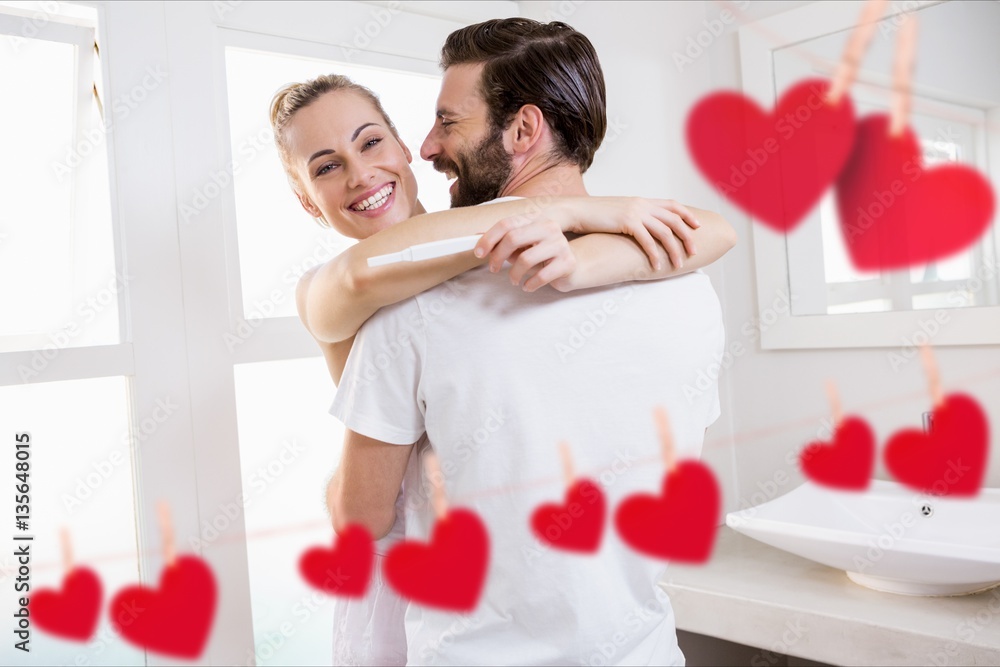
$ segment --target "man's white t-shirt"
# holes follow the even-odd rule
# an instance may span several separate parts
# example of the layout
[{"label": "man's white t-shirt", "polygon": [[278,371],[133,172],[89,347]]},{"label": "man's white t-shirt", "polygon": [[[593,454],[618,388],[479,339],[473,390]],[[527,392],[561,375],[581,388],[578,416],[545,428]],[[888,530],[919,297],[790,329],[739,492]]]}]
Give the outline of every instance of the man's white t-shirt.
[{"label": "man's white t-shirt", "polygon": [[[450,506],[470,508],[480,516],[489,531],[490,559],[485,589],[474,613],[450,613],[411,603],[405,616],[409,664],[683,664],[669,599],[656,584],[667,563],[637,553],[624,544],[613,525],[614,511],[624,497],[636,493],[659,493],[664,470],[652,412],[657,405],[668,409],[679,457],[700,457],[705,430],[721,413],[712,367],[723,354],[724,334],[720,304],[708,277],[699,271],[674,278],[560,293],[548,286],[530,294],[510,284],[507,267],[493,275],[485,264],[412,298],[381,309],[359,330],[331,411],[348,429],[383,442],[408,445],[428,436],[420,454],[432,448],[439,458]],[[595,480],[606,494],[608,514],[599,552],[583,555],[554,549],[536,539],[530,528],[530,515],[542,503],[563,503],[565,490],[558,442],[568,441],[577,475]],[[435,521],[428,484],[421,465],[411,465],[406,482],[406,538],[427,541]]]}]

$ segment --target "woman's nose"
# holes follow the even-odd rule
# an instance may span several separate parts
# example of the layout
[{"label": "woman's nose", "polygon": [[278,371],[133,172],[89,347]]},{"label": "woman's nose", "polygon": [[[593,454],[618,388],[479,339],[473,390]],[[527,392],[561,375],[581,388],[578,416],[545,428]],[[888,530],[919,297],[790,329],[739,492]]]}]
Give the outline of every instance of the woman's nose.
[{"label": "woman's nose", "polygon": [[372,183],[375,177],[375,170],[371,166],[364,163],[356,162],[349,167],[349,178],[348,185],[352,188],[364,187]]}]

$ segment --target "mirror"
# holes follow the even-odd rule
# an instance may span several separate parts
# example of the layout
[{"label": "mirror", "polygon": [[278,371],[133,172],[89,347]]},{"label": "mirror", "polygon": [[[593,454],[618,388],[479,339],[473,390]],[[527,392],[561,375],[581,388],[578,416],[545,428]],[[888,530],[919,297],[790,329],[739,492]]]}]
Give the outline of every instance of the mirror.
[{"label": "mirror", "polygon": [[[1000,344],[1000,232],[997,221],[1000,204],[1000,79],[995,72],[1000,60],[1000,2],[918,2],[911,0],[890,5],[880,20],[850,90],[857,119],[872,113],[889,113],[896,44],[902,12],[913,11],[918,23],[909,124],[919,138],[925,167],[951,162],[972,166],[991,183],[997,205],[990,227],[971,247],[933,263],[894,271],[858,271],[850,260],[838,219],[833,188],[793,231],[783,235],[755,222],[753,229],[761,344],[766,349],[898,346],[926,327],[920,325],[930,318],[936,321],[933,345]],[[803,78],[832,78],[865,2],[812,3],[741,27],[739,34],[744,93],[770,109],[782,92]],[[777,299],[791,305],[782,311],[770,307]],[[948,219],[941,219],[941,234],[948,234]]]},{"label": "mirror", "polygon": [[[1000,130],[1000,79],[995,70],[1000,61],[1000,3],[955,1],[914,9],[918,22],[918,43],[913,74],[910,125],[919,138],[925,167],[954,161],[975,167],[993,183],[994,194],[1000,192],[1000,146],[995,139]],[[833,191],[829,191],[807,221],[786,237],[792,316],[975,307],[1000,305],[1000,273],[997,269],[998,226],[994,223],[972,248],[937,262],[900,271],[857,271],[850,261],[838,220]],[[858,119],[871,113],[889,113],[894,52],[900,19],[894,16],[881,19],[850,92]],[[848,28],[777,49],[772,60],[776,90],[784,90],[803,78],[828,76],[837,66],[852,29]],[[941,220],[941,234],[947,234],[947,220]]]}]

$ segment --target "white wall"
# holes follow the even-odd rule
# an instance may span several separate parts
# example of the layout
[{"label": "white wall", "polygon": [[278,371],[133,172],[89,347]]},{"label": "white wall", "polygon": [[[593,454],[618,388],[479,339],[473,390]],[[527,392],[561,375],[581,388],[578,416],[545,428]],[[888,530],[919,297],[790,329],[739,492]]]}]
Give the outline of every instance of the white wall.
[{"label": "white wall", "polygon": [[[688,109],[701,95],[723,88],[742,90],[736,31],[740,25],[806,4],[802,2],[755,2],[744,3],[686,2],[587,2],[521,2],[524,14],[540,20],[562,19],[590,37],[599,52],[607,81],[609,120],[624,127],[617,138],[611,129],[608,145],[587,176],[592,194],[631,194],[668,197],[721,212],[737,230],[740,244],[708,271],[724,305],[728,341],[741,341],[749,351],[733,360],[721,379],[723,417],[709,429],[704,453],[725,486],[725,511],[762,502],[791,490],[802,480],[793,454],[816,437],[828,413],[824,382],[830,377],[838,383],[845,411],[868,418],[882,446],[890,434],[901,427],[919,427],[921,412],[930,408],[926,382],[918,357],[893,370],[888,355],[902,353],[900,348],[785,351],[761,350],[755,334],[747,334],[758,312],[750,218],[717,195],[695,171],[683,142],[683,127]],[[987,409],[992,425],[1000,424],[1000,346],[936,348],[944,390],[973,393]],[[702,36],[703,53],[678,66],[674,59],[714,25],[726,9],[736,15],[719,36]],[[991,456],[986,485],[1000,487],[1000,457]],[[879,460],[875,477],[890,478]]]}]

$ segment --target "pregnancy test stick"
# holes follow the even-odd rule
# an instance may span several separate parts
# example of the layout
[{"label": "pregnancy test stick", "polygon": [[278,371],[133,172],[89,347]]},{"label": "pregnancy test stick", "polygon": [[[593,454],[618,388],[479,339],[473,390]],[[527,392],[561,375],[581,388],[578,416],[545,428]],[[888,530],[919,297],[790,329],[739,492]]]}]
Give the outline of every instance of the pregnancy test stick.
[{"label": "pregnancy test stick", "polygon": [[408,261],[417,261],[441,257],[473,249],[483,234],[477,234],[469,236],[459,237],[414,245],[399,252],[376,256],[368,258],[368,266],[372,267]]}]

